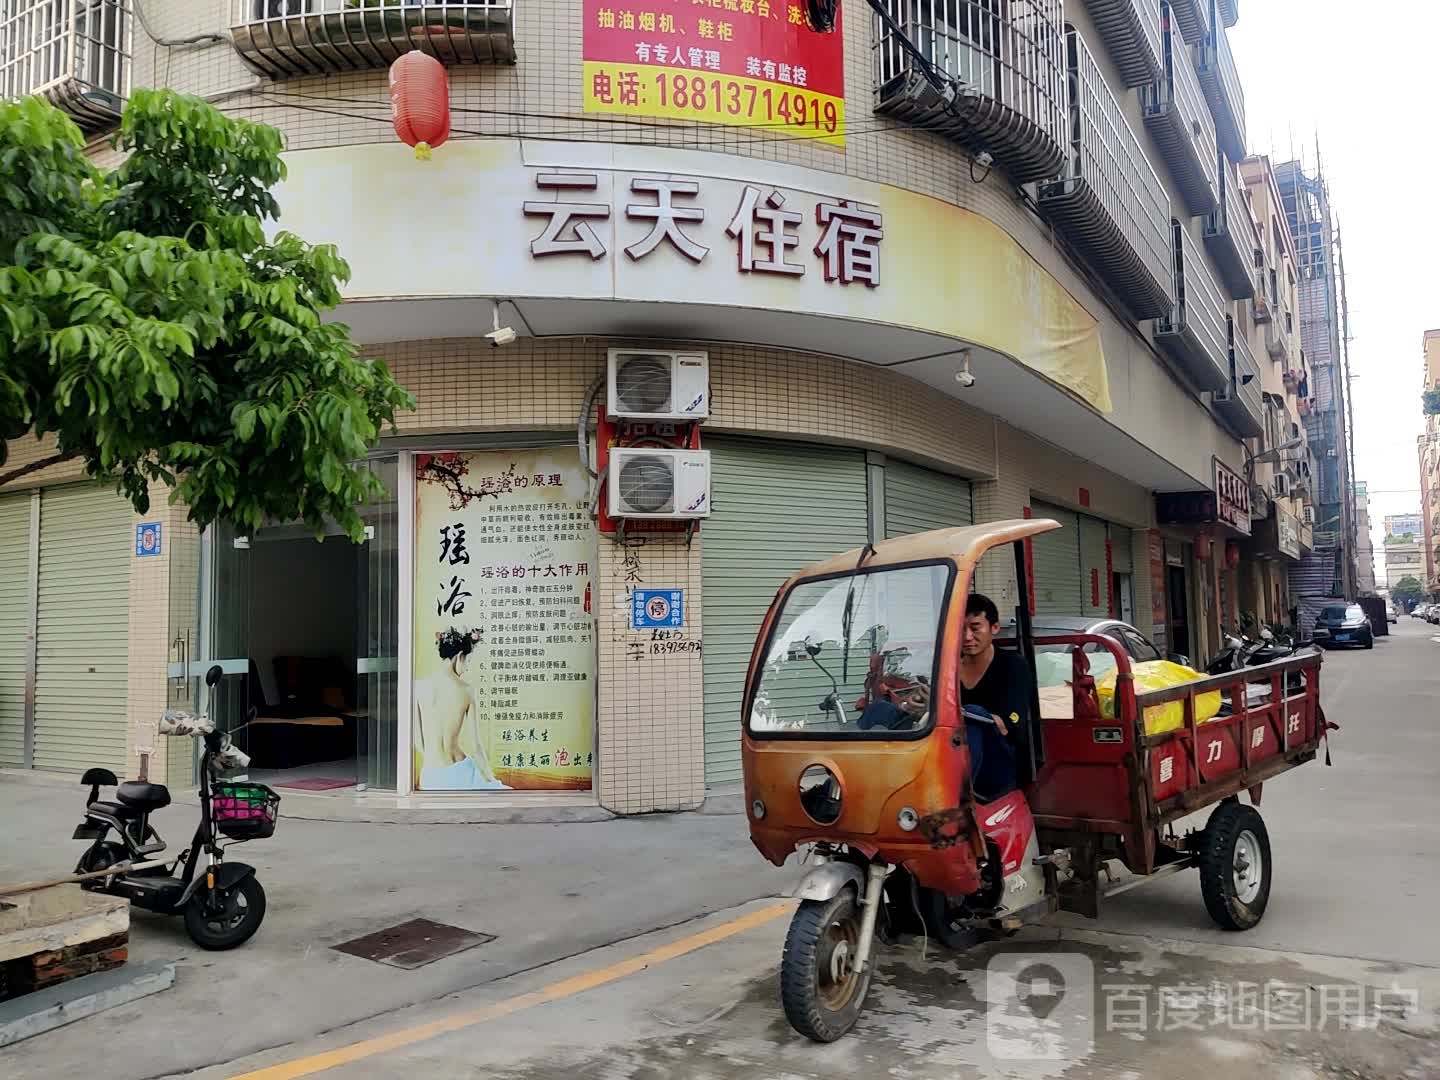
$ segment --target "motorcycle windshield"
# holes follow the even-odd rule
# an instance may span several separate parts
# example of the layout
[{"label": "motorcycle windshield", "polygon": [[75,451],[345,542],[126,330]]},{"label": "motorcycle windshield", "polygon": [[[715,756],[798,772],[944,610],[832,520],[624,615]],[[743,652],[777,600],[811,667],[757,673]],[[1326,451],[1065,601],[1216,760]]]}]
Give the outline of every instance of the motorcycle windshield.
[{"label": "motorcycle windshield", "polygon": [[751,734],[799,737],[913,738],[932,727],[931,691],[937,677],[941,626],[952,583],[952,566],[948,563],[925,563],[880,568],[798,582],[785,596],[763,656],[746,723]]}]

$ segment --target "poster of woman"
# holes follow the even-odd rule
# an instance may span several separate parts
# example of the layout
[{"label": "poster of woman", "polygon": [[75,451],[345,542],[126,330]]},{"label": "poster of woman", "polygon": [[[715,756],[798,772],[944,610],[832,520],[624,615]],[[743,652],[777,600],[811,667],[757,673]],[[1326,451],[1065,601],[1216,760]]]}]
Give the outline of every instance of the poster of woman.
[{"label": "poster of woman", "polygon": [[415,788],[420,791],[588,790],[592,784],[595,701],[595,646],[590,594],[598,538],[588,510],[588,485],[575,448],[421,454],[416,457],[416,515],[413,761]]}]

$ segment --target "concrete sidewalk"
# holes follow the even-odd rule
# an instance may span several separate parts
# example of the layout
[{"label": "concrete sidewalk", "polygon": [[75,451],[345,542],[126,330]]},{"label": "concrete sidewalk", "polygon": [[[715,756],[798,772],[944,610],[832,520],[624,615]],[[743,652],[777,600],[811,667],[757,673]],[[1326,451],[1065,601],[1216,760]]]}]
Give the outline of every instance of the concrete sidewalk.
[{"label": "concrete sidewalk", "polygon": [[[743,817],[696,814],[626,818],[575,824],[489,825],[394,825],[285,819],[273,838],[238,847],[230,858],[253,864],[268,894],[268,915],[256,938],[233,953],[205,953],[189,942],[180,920],[133,915],[132,960],[176,962],[176,984],[168,993],[6,1049],[4,1073],[8,1080],[75,1075],[94,1069],[97,1047],[105,1047],[106,1074],[119,1080],[182,1072],[246,1056],[492,981],[787,889],[793,874],[769,867],[750,845]],[[21,880],[67,873],[84,847],[69,837],[83,809],[84,791],[70,784],[0,783],[0,820],[24,824],[8,832],[0,858],[0,880]],[[497,936],[492,942],[409,972],[340,953],[329,947],[419,917]],[[196,808],[179,804],[157,814],[155,824],[175,852],[185,845],[195,825]],[[186,1025],[185,1016],[205,1018],[202,1026]]]}]

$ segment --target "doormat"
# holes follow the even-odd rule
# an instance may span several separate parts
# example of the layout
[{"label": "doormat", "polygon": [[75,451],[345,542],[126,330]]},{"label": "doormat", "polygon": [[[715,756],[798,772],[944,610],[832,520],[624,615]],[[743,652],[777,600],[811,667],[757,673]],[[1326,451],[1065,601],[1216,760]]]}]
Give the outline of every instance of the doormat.
[{"label": "doormat", "polygon": [[356,781],[352,778],[311,777],[285,781],[277,781],[277,787],[311,791],[323,791],[356,786]]},{"label": "doormat", "polygon": [[408,921],[331,947],[337,951],[403,969],[412,970],[494,940],[496,935],[475,932],[421,918]]}]

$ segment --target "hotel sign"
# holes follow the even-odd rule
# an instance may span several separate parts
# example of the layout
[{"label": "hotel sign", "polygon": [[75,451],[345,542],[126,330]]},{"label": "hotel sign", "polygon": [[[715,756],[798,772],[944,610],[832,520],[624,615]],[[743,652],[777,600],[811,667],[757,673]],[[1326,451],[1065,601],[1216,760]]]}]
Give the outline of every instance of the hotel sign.
[{"label": "hotel sign", "polygon": [[1183,525],[1187,526],[1222,525],[1241,536],[1249,536],[1251,532],[1249,486],[1240,475],[1217,459],[1213,459],[1214,490],[1161,494],[1156,497],[1157,521],[1163,525]]}]

